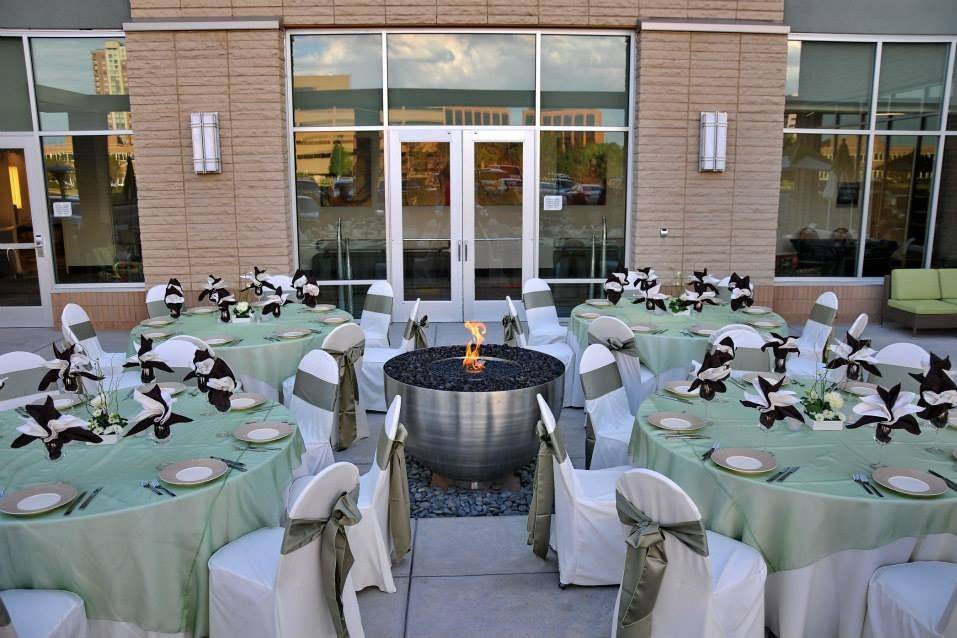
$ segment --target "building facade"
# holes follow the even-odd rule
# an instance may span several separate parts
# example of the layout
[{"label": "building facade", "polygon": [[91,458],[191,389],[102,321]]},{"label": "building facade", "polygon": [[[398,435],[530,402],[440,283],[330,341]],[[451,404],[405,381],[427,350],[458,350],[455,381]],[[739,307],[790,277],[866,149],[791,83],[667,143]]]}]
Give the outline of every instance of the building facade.
[{"label": "building facade", "polygon": [[[565,311],[590,295],[615,265],[654,266],[667,284],[696,268],[750,274],[762,301],[798,318],[822,290],[837,290],[844,320],[864,311],[879,316],[883,276],[895,267],[957,266],[957,5],[946,0],[923,0],[919,12],[903,3],[814,0],[540,0],[460,2],[456,0],[61,0],[52,8],[0,0],[0,65],[8,98],[0,109],[0,325],[52,325],[67,301],[82,303],[99,327],[127,327],[145,316],[144,289],[175,277],[195,292],[212,272],[233,286],[256,264],[281,274],[301,268],[318,276],[325,299],[358,312],[370,281],[388,278],[395,288],[399,316],[418,297],[432,320],[498,319],[506,294],[518,299],[523,280],[538,275],[550,282]],[[221,172],[199,174],[194,170],[191,113],[217,113]],[[725,171],[699,171],[701,122],[702,112],[727,113]]]}]

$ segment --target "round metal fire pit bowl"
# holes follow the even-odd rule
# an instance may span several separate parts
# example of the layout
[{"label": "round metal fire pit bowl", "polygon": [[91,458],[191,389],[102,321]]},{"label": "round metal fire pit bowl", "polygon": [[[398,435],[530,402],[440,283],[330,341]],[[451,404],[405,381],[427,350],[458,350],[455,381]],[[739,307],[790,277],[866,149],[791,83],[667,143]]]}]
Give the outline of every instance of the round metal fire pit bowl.
[{"label": "round metal fire pit bowl", "polygon": [[555,414],[559,414],[562,405],[564,367],[561,361],[549,355],[532,350],[496,345],[482,345],[480,356],[488,361],[486,372],[470,373],[458,366],[450,366],[447,360],[462,358],[465,353],[465,346],[436,347],[405,353],[385,363],[385,391],[388,403],[396,394],[402,397],[400,420],[408,430],[407,448],[410,454],[441,476],[458,481],[478,482],[495,481],[532,460],[538,448],[535,426],[540,417],[535,395],[542,394]]}]

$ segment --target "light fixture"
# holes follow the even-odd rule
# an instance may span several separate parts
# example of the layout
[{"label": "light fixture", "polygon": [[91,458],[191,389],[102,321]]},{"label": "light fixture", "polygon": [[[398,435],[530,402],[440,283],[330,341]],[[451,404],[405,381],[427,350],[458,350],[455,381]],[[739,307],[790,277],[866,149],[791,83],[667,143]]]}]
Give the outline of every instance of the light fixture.
[{"label": "light fixture", "polygon": [[726,167],[727,125],[728,121],[727,112],[700,112],[699,168],[699,172],[723,172]]},{"label": "light fixture", "polygon": [[22,199],[20,188],[18,168],[14,165],[9,165],[8,170],[9,180],[11,192],[11,198],[13,206],[21,209],[23,208]]},{"label": "light fixture", "polygon": [[198,112],[191,114],[191,127],[194,170],[196,174],[221,173],[221,159],[218,116],[218,112]]}]

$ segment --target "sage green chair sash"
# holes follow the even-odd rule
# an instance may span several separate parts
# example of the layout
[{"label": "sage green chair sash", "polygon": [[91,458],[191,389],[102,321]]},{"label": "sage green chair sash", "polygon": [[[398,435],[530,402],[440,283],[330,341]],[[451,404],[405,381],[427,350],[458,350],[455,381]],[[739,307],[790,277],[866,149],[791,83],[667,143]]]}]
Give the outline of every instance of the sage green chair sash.
[{"label": "sage green chair sash", "polygon": [[616,632],[617,638],[649,638],[652,633],[652,614],[661,585],[668,566],[668,558],[665,552],[665,532],[677,539],[692,551],[704,557],[708,557],[707,535],[701,520],[690,521],[664,525],[652,520],[616,490],[616,502],[619,519],[626,525],[631,526],[626,540],[626,556],[620,594]]},{"label": "sage green chair sash", "polygon": [[594,400],[624,386],[623,385],[619,371],[616,362],[612,362],[590,371],[581,374],[580,377],[586,400]]},{"label": "sage green chair sash", "polygon": [[0,598],[0,638],[18,638],[17,630],[13,627],[11,618],[8,611],[3,602]]},{"label": "sage green chair sash", "polygon": [[361,521],[361,515],[357,504],[358,486],[351,492],[341,494],[332,509],[329,518],[316,520],[308,519],[291,519],[286,522],[280,554],[288,554],[301,548],[318,539],[320,544],[320,553],[319,576],[322,583],[325,600],[330,610],[336,631],[337,638],[347,638],[349,634],[346,624],[343,607],[342,595],[346,579],[354,561],[345,528]]},{"label": "sage green chair sash", "polygon": [[[8,373],[0,373],[0,379],[6,379],[0,391],[0,401],[18,398],[40,393],[39,386],[40,382],[50,369],[45,367],[37,367]],[[51,385],[49,389],[56,390],[56,385]]]},{"label": "sage green chair sash", "polygon": [[81,341],[96,337],[96,332],[90,320],[69,326],[77,341]]},{"label": "sage green chair sash", "polygon": [[408,434],[406,429],[400,422],[395,439],[390,439],[383,428],[376,449],[375,461],[380,470],[389,472],[389,498],[388,523],[392,544],[392,561],[399,561],[411,548],[411,534],[409,489],[404,450]]},{"label": "sage green chair sash", "polygon": [[771,370],[771,363],[768,351],[762,351],[758,348],[740,347],[735,349],[735,357],[731,363],[731,367],[736,370],[764,372]]},{"label": "sage green chair sash", "polygon": [[296,374],[293,390],[293,395],[315,407],[331,412],[335,410],[338,391],[338,385],[327,381],[300,369]]},{"label": "sage green chair sash", "polygon": [[427,336],[425,330],[428,325],[428,320],[427,316],[423,316],[418,322],[411,318],[408,320],[404,332],[404,339],[414,339],[414,349],[428,348]]},{"label": "sage green chair sash", "polygon": [[870,374],[868,381],[878,384],[886,388],[891,388],[900,382],[902,391],[918,392],[920,387],[920,383],[909,375],[912,373],[924,374],[923,368],[914,368],[890,364],[878,363],[876,365],[881,374],[880,378]]},{"label": "sage green chair sash", "polygon": [[809,318],[812,320],[825,325],[833,326],[837,314],[837,310],[833,308],[817,303],[815,303]]},{"label": "sage green chair sash", "polygon": [[542,290],[523,293],[522,298],[526,310],[534,309],[544,307],[555,306],[552,293],[550,290]]},{"label": "sage green chair sash", "polygon": [[521,324],[517,317],[515,317],[510,314],[507,314],[502,317],[501,321],[504,333],[504,344],[514,347],[518,347],[519,343],[519,337],[523,334]]},{"label": "sage green chair sash", "polygon": [[393,307],[393,298],[385,295],[367,294],[364,301],[363,310],[376,313],[385,314],[391,316]]},{"label": "sage green chair sash", "polygon": [[588,337],[588,345],[598,344],[602,345],[612,351],[634,357],[639,357],[639,352],[634,337],[631,337],[622,341],[614,337],[602,338],[589,332]]},{"label": "sage green chair sash", "polygon": [[169,311],[164,300],[154,300],[146,303],[149,318],[157,317],[169,316]]},{"label": "sage green chair sash", "polygon": [[567,458],[565,447],[557,429],[550,434],[540,419],[536,425],[536,432],[540,440],[535,471],[533,479],[533,493],[527,521],[527,544],[531,545],[535,554],[545,560],[549,548],[551,515],[554,509],[554,461],[561,463]]},{"label": "sage green chair sash", "polygon": [[357,362],[361,359],[364,353],[365,341],[360,341],[345,351],[339,351],[329,348],[322,348],[335,358],[339,368],[339,375],[338,394],[336,403],[337,423],[337,450],[343,450],[349,447],[356,438],[357,434],[357,418],[356,413],[359,394],[358,389],[358,374],[355,367]]},{"label": "sage green chair sash", "polygon": [[197,381],[195,377],[184,381],[184,377],[193,369],[189,367],[171,367],[173,372],[167,372],[163,370],[155,369],[155,382],[172,381],[181,382],[188,386],[197,386]]},{"label": "sage green chair sash", "polygon": [[585,417],[585,468],[590,469],[594,450],[596,443],[596,436],[593,425],[591,421],[590,415],[586,410]]}]

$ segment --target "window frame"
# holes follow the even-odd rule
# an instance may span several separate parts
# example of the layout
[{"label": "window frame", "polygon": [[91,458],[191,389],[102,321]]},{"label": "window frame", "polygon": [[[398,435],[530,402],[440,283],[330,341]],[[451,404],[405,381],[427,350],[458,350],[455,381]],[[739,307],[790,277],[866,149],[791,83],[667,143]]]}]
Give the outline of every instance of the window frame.
[{"label": "window frame", "polygon": [[[868,284],[883,283],[883,277],[862,277],[870,217],[873,158],[876,138],[880,136],[893,136],[906,135],[936,138],[933,179],[926,235],[923,267],[928,268],[932,262],[933,244],[936,227],[944,146],[948,138],[957,138],[957,129],[948,130],[947,122],[954,81],[955,57],[957,53],[957,36],[915,35],[889,35],[879,36],[846,34],[790,33],[788,41],[816,42],[855,42],[875,45],[872,80],[870,108],[867,127],[858,129],[783,127],[783,134],[859,135],[867,138],[867,155],[864,174],[863,203],[860,220],[860,232],[855,275],[847,277],[809,277],[775,276],[774,283],[787,284],[800,284],[833,283],[850,284],[859,283]],[[921,130],[890,130],[877,128],[877,116],[883,46],[885,43],[900,44],[948,44],[948,54],[941,113],[938,128]]]},{"label": "window frame", "polygon": [[[540,212],[540,132],[545,131],[583,131],[624,132],[626,136],[626,200],[624,234],[626,267],[631,267],[633,214],[635,114],[637,69],[636,64],[636,31],[626,29],[560,29],[484,28],[385,28],[318,29],[310,28],[287,29],[284,35],[286,101],[289,189],[291,205],[289,213],[291,226],[294,231],[293,258],[295,265],[299,266],[298,224],[296,202],[296,179],[295,134],[303,132],[334,132],[381,131],[385,137],[383,142],[385,157],[389,157],[389,129],[398,128],[449,130],[499,129],[532,131],[534,135],[534,200],[533,272],[538,275]],[[480,125],[394,125],[389,122],[387,38],[388,34],[518,34],[535,36],[535,90],[534,97],[535,125],[504,125],[500,127]],[[382,88],[382,124],[377,126],[295,126],[292,96],[292,40],[294,36],[315,35],[365,35],[379,34],[381,38]],[[626,126],[546,126],[541,124],[541,73],[542,35],[623,36],[628,38],[628,98],[627,121]],[[545,278],[549,284],[604,283],[605,275],[595,278]],[[387,190],[384,201],[386,220],[386,246],[390,250],[393,231],[391,224],[392,202]],[[319,285],[370,285],[374,280],[320,280]],[[386,277],[391,281],[391,259],[387,258]],[[391,178],[387,161],[383,172],[387,184]]]}]

